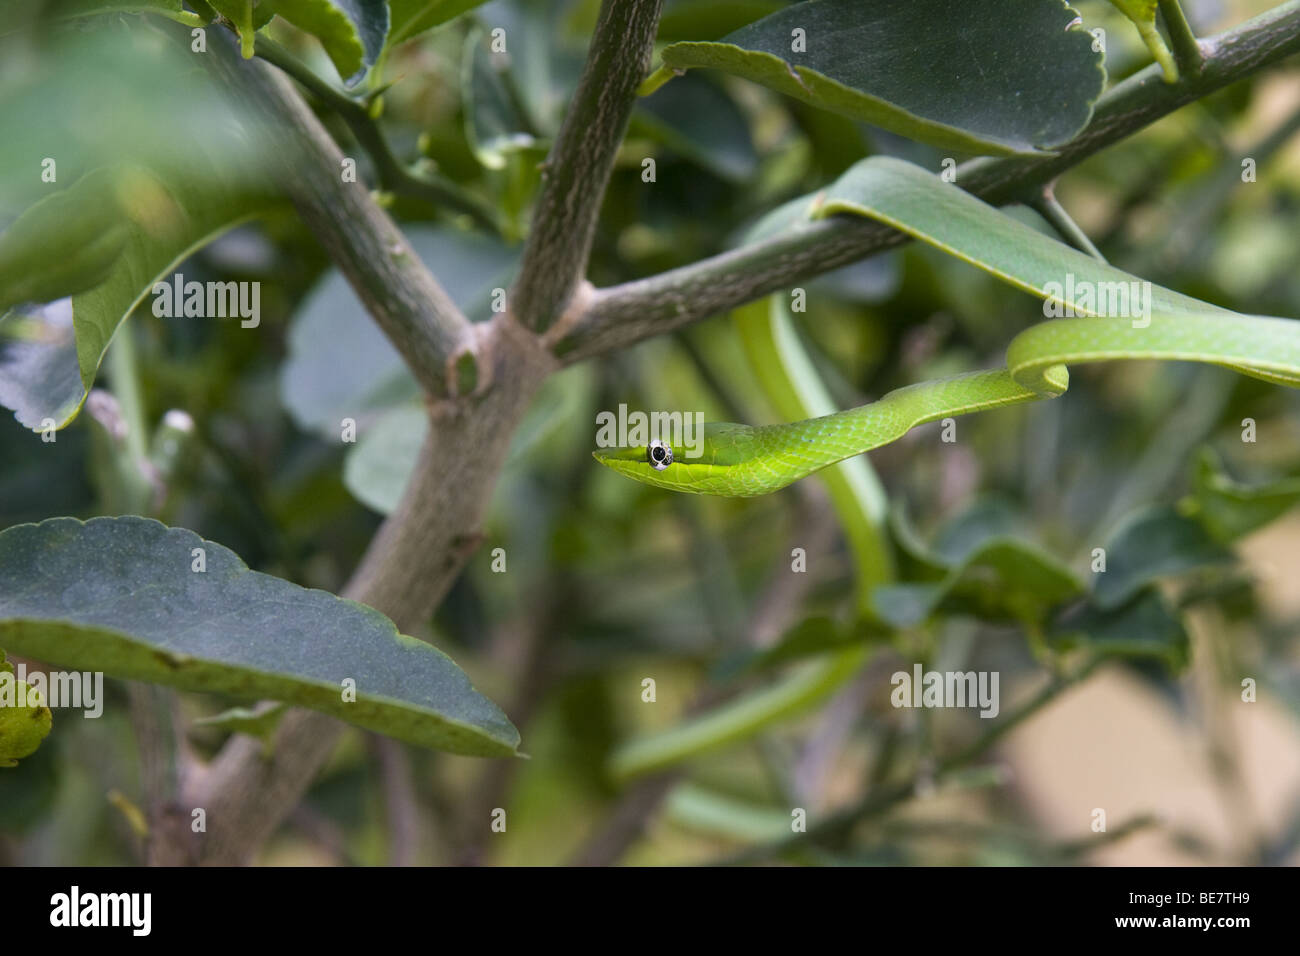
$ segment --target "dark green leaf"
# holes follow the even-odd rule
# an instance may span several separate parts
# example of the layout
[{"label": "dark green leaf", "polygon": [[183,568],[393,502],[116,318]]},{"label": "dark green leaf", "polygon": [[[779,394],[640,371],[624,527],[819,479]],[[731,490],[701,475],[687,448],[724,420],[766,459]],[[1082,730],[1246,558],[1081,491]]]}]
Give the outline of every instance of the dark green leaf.
[{"label": "dark green leaf", "polygon": [[384,0],[262,0],[258,12],[273,13],[319,39],[342,79],[351,82],[360,78],[366,67],[372,66],[382,50],[388,27],[388,10]]},{"label": "dark green leaf", "polygon": [[1190,650],[1188,635],[1179,617],[1169,610],[1157,592],[1146,587],[1126,603],[1115,607],[1102,608],[1091,602],[1083,602],[1061,614],[1049,629],[1048,640],[1060,649],[1085,648],[1099,654],[1123,657],[1156,658],[1175,670],[1186,664]]},{"label": "dark green leaf", "polygon": [[994,537],[986,539],[952,567],[941,582],[892,585],[876,589],[872,596],[873,604],[882,619],[899,629],[914,626],[941,608],[951,613],[971,615],[990,620],[1007,620],[1038,624],[1052,609],[1084,593],[1083,585],[1069,569],[1035,546],[1015,538]]},{"label": "dark green leaf", "polygon": [[1074,24],[1078,15],[1061,0],[969,0],[957,6],[949,0],[813,0],[788,7],[715,42],[679,42],[663,50],[664,65],[675,70],[704,67],[723,69],[807,102],[939,147],[963,152],[996,154],[1033,153],[1069,142],[1088,122],[1105,80],[1102,54],[1093,50],[1093,37]]},{"label": "dark green leaf", "polygon": [[1235,560],[1233,555],[1212,539],[1200,523],[1177,513],[1173,507],[1161,506],[1138,512],[1128,518],[1106,544],[1106,571],[1097,573],[1094,589],[1095,600],[1102,608],[1113,608],[1128,601],[1146,585],[1162,578],[1210,567],[1229,565]]},{"label": "dark green leaf", "polygon": [[[449,657],[430,645],[398,633],[390,620],[371,608],[248,569],[234,553],[187,530],[136,517],[79,520],[60,518],[0,531],[0,645],[52,664],[197,691],[225,693],[245,698],[267,697],[319,710],[362,727],[418,745],[473,755],[505,756],[516,752],[518,733],[497,707],[477,692]],[[205,550],[205,572],[193,571],[196,547]],[[344,700],[345,681],[355,681],[355,702]]]},{"label": "dark green leaf", "polygon": [[1289,477],[1254,486],[1242,484],[1227,474],[1217,456],[1206,448],[1198,458],[1193,470],[1191,494],[1180,504],[1182,511],[1199,521],[1214,539],[1222,543],[1229,543],[1269,523],[1300,502],[1300,478]]}]

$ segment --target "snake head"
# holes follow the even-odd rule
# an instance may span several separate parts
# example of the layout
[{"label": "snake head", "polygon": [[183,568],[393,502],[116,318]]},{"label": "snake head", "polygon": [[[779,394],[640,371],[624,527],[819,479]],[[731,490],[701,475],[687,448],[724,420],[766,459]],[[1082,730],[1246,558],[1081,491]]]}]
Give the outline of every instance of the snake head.
[{"label": "snake head", "polygon": [[776,472],[765,463],[755,437],[763,430],[729,423],[710,423],[704,426],[703,440],[698,448],[675,448],[657,439],[644,444],[602,448],[593,451],[593,457],[604,466],[639,482],[674,491],[725,496],[746,496],[767,493],[787,484],[802,475]]}]

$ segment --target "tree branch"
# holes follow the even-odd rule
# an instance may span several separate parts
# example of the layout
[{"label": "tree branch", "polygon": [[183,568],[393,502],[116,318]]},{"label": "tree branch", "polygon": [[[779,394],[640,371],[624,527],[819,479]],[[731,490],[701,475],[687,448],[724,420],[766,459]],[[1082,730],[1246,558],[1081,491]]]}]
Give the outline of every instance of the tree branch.
[{"label": "tree branch", "polygon": [[498,235],[501,231],[500,218],[494,207],[485,200],[462,189],[455,183],[431,173],[416,173],[396,158],[388,142],[364,103],[350,97],[324,80],[282,47],[260,34],[256,39],[255,54],[290,76],[334,111],[343,121],[374,162],[381,187],[386,190],[416,198],[437,207],[444,207],[469,215],[475,222]]},{"label": "tree branch", "polygon": [[275,138],[278,154],[285,158],[281,178],[300,215],[350,282],[359,298],[407,363],[417,381],[432,396],[456,395],[472,389],[478,378],[465,361],[477,352],[471,325],[421,261],[391,218],[375,203],[362,182],[343,182],[343,153],[286,77],[258,60],[245,61],[234,55],[220,36],[213,41],[213,64],[243,99],[252,113],[265,121],[265,135]]},{"label": "tree branch", "polygon": [[[712,316],[791,285],[906,242],[906,236],[878,222],[845,215],[811,223],[804,228],[645,279],[592,292],[585,311],[555,343],[554,353],[566,364],[614,351]],[[1206,58],[1200,72],[1171,85],[1162,81],[1160,68],[1154,64],[1110,89],[1099,101],[1091,124],[1054,156],[975,159],[960,166],[956,181],[973,194],[996,205],[1012,201],[1030,188],[1046,184],[1088,157],[1142,129],[1166,115],[1261,68],[1300,51],[1300,0],[1289,1],[1231,30],[1200,42]]]},{"label": "tree branch", "polygon": [[[430,431],[398,508],[381,527],[343,594],[386,613],[403,633],[419,633],[481,539],[479,528],[513,433],[542,380],[558,366],[536,337],[518,327],[507,313],[476,329],[476,358],[481,387],[473,393],[431,403]],[[262,63],[238,61],[223,64],[225,75],[237,89],[264,102],[265,108],[286,118],[287,125],[277,127],[308,155],[295,158],[301,211],[386,333],[404,347],[415,336],[428,345],[441,340],[433,331],[463,323],[467,341],[470,327],[449,302],[446,313],[436,304],[447,296],[405,243],[399,230],[361,187],[340,182],[337,148],[291,84]],[[259,742],[238,735],[231,738],[208,767],[193,775],[183,793],[183,807],[205,809],[208,828],[195,853],[202,863],[245,864],[301,799],[311,781],[328,758],[345,726],[314,711],[290,710],[281,721],[268,758]],[[426,289],[430,299],[411,298]]]},{"label": "tree branch", "polygon": [[543,166],[542,186],[521,263],[519,276],[509,297],[512,307],[525,327],[544,332],[562,316],[577,287],[583,282],[602,200],[635,99],[637,88],[647,72],[663,0],[604,0],[582,76],[561,129]]}]

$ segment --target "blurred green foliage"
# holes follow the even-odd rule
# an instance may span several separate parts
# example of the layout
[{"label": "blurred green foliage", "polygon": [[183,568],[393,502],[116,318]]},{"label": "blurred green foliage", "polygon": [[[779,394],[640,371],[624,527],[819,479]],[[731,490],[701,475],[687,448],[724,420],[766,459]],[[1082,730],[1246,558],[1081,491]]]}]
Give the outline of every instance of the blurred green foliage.
[{"label": "blurred green foliage", "polygon": [[[782,661],[859,637],[833,631],[854,600],[851,557],[819,485],[810,480],[770,498],[735,500],[668,495],[597,468],[589,457],[596,411],[618,408],[702,410],[707,420],[775,421],[729,319],[721,317],[556,375],[538,398],[496,487],[483,542],[431,622],[430,634],[520,726],[530,761],[498,772],[472,760],[405,748],[424,827],[417,860],[553,864],[578,853],[629,791],[606,771],[613,751],[631,738],[677,725],[689,711],[765,682]],[[229,547],[255,569],[337,592],[395,498],[394,465],[420,441],[410,390],[379,388],[359,444],[345,446],[309,417],[358,370],[398,368],[315,239],[284,206],[269,203],[256,223],[236,227],[182,263],[186,278],[260,281],[263,320],[255,331],[233,322],[156,317],[142,306],[120,330],[134,345],[145,420],[152,431],[173,408],[190,414],[195,427],[155,513]],[[930,585],[970,553],[959,534],[984,519],[1087,581],[1091,553],[1150,507],[1177,533],[1176,502],[1238,533],[1251,522],[1223,504],[1241,486],[1293,489],[1300,478],[1300,396],[1220,369],[1138,363],[1079,369],[1065,399],[963,419],[959,444],[940,443],[932,425],[870,455],[900,516],[893,534],[905,585]],[[1187,108],[1068,172],[1057,193],[1112,263],[1171,288],[1241,311],[1300,317],[1300,144],[1293,138],[1256,151],[1300,109],[1300,80],[1293,67],[1263,72]],[[515,234],[490,242],[416,198],[393,195],[390,210],[412,237],[440,237],[420,252],[448,285],[472,276],[461,303],[482,308],[492,287],[505,285],[538,185],[535,165],[558,128],[598,6],[595,0],[493,0],[462,18],[384,51],[361,89],[383,92],[382,128],[399,157],[425,160],[509,214]],[[938,170],[940,152],[729,77],[706,71],[673,82],[639,105],[605,200],[589,276],[598,287],[650,275],[717,253],[775,204],[820,188],[864,155],[891,153]],[[623,859],[643,863],[711,860],[787,832],[791,806],[825,807],[845,795],[912,780],[985,729],[973,714],[898,710],[850,685],[831,704],[686,766],[649,832]],[[998,363],[1007,340],[1042,315],[1039,303],[948,257],[914,244],[808,282],[808,311],[794,318],[833,399],[847,407],[911,382]],[[61,719],[47,746],[0,779],[0,862],[115,864],[134,860],[130,830],[102,794],[141,792],[124,684],[112,681],[102,720]],[[1173,608],[1213,631],[1214,653],[1188,667],[1164,654],[1121,662],[1188,722],[1194,670],[1231,696],[1243,674],[1268,675],[1270,691],[1300,717],[1299,621],[1276,615],[1250,571],[1208,539],[1193,570],[1163,585]],[[965,796],[979,822],[942,831],[886,814],[796,859],[824,863],[1028,863],[1089,857],[1027,826],[1023,794],[997,780],[969,778]],[[914,614],[877,652],[884,663],[1002,672],[1003,687],[1034,688],[1067,657],[1080,628],[1067,609],[1052,633],[1035,635],[982,607],[979,577],[938,613]],[[373,739],[353,731],[265,858],[272,861],[382,863],[392,859],[385,828],[387,782]],[[51,444],[0,415],[0,524],[111,512],[103,463],[114,439],[84,413]],[[667,2],[661,41],[716,38],[781,4]],[[1085,26],[1104,26],[1111,82],[1148,63],[1140,40],[1106,1],[1080,0]],[[321,76],[336,78],[322,46],[277,22],[269,30]],[[508,80],[482,58],[482,31],[509,26]],[[1294,825],[1242,856],[1210,855],[1222,863],[1285,858]],[[490,791],[510,813],[507,833],[490,836],[478,799]],[[190,733],[200,755],[211,755],[233,725],[206,722]],[[184,694],[183,712],[196,718],[225,712],[233,701]],[[1215,186],[1248,155],[1258,161],[1258,182]],[[1114,624],[1115,644],[1160,633],[1131,619]],[[807,548],[810,572],[789,586],[791,548]],[[1222,22],[1234,23],[1269,4],[1223,3]],[[332,133],[350,145],[347,127],[322,108]],[[492,572],[492,549],[506,549],[508,573]],[[656,679],[657,703],[642,703],[643,678]],[[647,155],[658,163],[653,187],[640,174]],[[1257,442],[1241,442],[1244,418],[1256,421]],[[809,773],[823,746],[840,758]],[[1209,19],[1216,3],[1187,5]],[[1035,212],[1011,210],[1046,231]]]}]

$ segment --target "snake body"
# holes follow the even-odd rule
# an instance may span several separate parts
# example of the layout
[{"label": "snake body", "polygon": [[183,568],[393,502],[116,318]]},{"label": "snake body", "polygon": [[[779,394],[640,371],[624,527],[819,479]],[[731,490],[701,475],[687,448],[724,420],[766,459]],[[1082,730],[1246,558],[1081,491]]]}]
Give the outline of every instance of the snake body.
[{"label": "snake body", "polygon": [[1149,324],[1136,325],[1132,319],[1092,317],[1048,320],[1026,329],[1009,342],[1006,369],[982,371],[911,385],[889,392],[878,401],[833,414],[785,424],[758,426],[718,423],[706,425],[700,455],[692,460],[676,449],[673,462],[661,470],[650,465],[645,445],[596,450],[594,457],[603,464],[630,478],[674,491],[737,497],[757,496],[774,492],[831,464],[893,442],[918,425],[949,417],[1058,396],[1067,390],[1069,365],[1140,359],[1188,361],[1219,365],[1276,384],[1300,387],[1300,323],[1286,319],[1206,312],[1151,315]]}]

